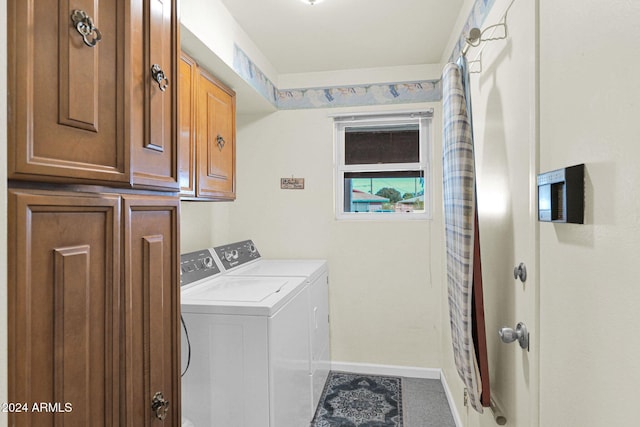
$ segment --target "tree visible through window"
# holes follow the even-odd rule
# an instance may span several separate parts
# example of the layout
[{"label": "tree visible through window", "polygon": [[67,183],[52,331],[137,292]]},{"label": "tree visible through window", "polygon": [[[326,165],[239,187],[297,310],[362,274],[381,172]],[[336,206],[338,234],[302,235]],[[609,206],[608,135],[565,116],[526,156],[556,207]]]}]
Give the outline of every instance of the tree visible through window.
[{"label": "tree visible through window", "polygon": [[338,197],[336,205],[338,218],[376,218],[381,213],[403,214],[392,217],[405,217],[423,218],[428,217],[429,204],[425,202],[425,179],[428,175],[428,130],[431,114],[415,114],[409,115],[361,116],[348,119],[336,119],[336,173],[338,185],[337,191]]}]

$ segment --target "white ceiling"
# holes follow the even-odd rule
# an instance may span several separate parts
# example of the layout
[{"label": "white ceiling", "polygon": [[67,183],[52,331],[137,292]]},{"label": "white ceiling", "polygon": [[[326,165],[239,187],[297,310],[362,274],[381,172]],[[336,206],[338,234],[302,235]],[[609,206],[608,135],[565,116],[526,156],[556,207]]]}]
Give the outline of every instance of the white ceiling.
[{"label": "white ceiling", "polygon": [[464,0],[325,0],[312,6],[304,3],[300,0],[221,0],[252,40],[280,74],[424,64],[439,64]]}]

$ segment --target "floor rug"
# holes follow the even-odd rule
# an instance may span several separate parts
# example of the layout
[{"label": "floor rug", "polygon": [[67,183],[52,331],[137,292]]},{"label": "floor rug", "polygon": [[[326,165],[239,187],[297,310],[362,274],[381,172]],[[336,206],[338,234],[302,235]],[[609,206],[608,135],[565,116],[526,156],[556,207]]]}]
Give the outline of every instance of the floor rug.
[{"label": "floor rug", "polygon": [[311,423],[311,427],[403,427],[401,383],[401,378],[396,377],[365,375],[331,371],[327,381],[314,417]]}]

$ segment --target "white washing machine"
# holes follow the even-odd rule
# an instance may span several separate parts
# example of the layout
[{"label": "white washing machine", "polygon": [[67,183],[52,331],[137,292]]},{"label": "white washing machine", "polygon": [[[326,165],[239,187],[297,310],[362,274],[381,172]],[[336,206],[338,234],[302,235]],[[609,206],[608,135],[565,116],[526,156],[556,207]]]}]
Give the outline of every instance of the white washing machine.
[{"label": "white washing machine", "polygon": [[308,402],[311,397],[308,382],[309,332],[307,327],[309,290],[305,279],[292,277],[248,277],[224,275],[208,250],[182,255],[181,270],[181,308],[187,334],[183,334],[182,353],[183,367],[189,365],[182,379],[182,410],[185,417],[191,420],[195,427],[301,427],[309,424]]},{"label": "white washing machine", "polygon": [[213,248],[213,252],[227,275],[250,277],[304,277],[307,283],[309,291],[309,333],[310,355],[309,360],[310,420],[314,414],[330,370],[330,341],[329,318],[328,283],[328,268],[326,260],[308,259],[263,259],[252,240],[247,240]]}]

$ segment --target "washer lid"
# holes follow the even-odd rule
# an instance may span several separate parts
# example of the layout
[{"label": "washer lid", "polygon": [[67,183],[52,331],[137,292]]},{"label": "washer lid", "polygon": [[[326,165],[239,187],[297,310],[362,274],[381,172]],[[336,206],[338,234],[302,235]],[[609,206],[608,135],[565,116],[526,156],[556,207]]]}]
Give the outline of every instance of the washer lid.
[{"label": "washer lid", "polygon": [[266,277],[230,276],[219,277],[209,281],[197,284],[193,287],[181,290],[181,311],[187,313],[262,315],[272,316],[291,299],[302,290],[306,288],[306,280],[302,277]]},{"label": "washer lid", "polygon": [[192,292],[187,291],[182,297],[186,297],[201,300],[239,302],[258,302],[263,301],[272,295],[281,291],[284,286],[289,282],[285,279],[267,280],[257,280],[250,278],[238,277],[231,280],[222,280],[218,283],[212,286],[205,286],[194,288]]},{"label": "washer lid", "polygon": [[311,259],[294,259],[290,260],[270,259],[263,258],[250,264],[235,269],[228,272],[229,275],[256,276],[303,276],[308,278],[312,281],[323,272],[327,269],[327,264],[325,260]]}]

